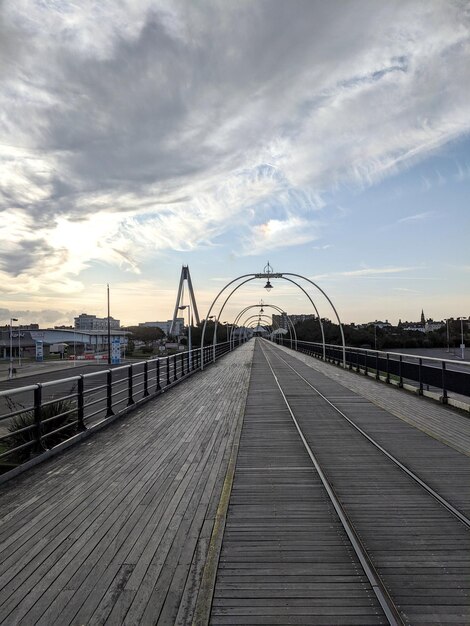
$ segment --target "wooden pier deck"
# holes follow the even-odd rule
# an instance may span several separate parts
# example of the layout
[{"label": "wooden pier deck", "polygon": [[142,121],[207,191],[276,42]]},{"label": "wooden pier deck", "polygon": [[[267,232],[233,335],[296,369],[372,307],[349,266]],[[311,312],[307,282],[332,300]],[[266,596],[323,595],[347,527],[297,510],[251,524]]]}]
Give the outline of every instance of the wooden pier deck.
[{"label": "wooden pier deck", "polygon": [[2,486],[0,501],[0,623],[6,626],[36,624],[44,626],[74,624],[190,624],[200,574],[203,567],[236,431],[242,419],[249,379],[253,346],[247,343],[208,368],[84,442]]},{"label": "wooden pier deck", "polygon": [[[264,341],[256,350],[231,497],[217,575],[210,622],[213,626],[226,624],[250,626],[257,624],[349,625],[381,624],[468,625],[470,618],[470,458],[411,425],[338,382],[346,372],[339,371],[334,380],[321,373],[322,362],[311,368],[303,362],[315,361]],[[338,502],[377,578],[368,578],[339,516],[327,496],[327,487],[319,481],[321,471]],[[444,407],[428,405],[444,419],[454,414]],[[408,396],[402,393],[401,412],[407,410]],[[448,507],[454,508],[463,518],[459,520]],[[398,389],[393,405],[400,404]]]},{"label": "wooden pier deck", "polygon": [[252,341],[87,440],[3,485],[0,497],[0,623],[5,626],[110,624],[172,626],[302,624],[312,626],[386,624],[469,625],[470,617],[470,420],[457,412],[263,341]]}]

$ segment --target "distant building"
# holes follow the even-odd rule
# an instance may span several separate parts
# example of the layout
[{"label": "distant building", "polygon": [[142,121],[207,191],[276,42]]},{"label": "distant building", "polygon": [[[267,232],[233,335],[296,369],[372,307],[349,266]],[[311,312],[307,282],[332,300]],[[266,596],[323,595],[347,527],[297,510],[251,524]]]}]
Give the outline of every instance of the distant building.
[{"label": "distant building", "polygon": [[420,332],[424,333],[425,331],[425,327],[420,323],[409,323],[409,324],[405,322],[402,329],[404,331],[409,331]]},{"label": "distant building", "polygon": [[282,328],[288,330],[290,325],[289,324],[289,319],[294,326],[299,323],[304,322],[308,320],[315,319],[316,316],[312,314],[291,314],[284,313],[280,314],[272,314],[272,321],[273,325],[277,328]]},{"label": "distant building", "polygon": [[[172,320],[168,320],[159,322],[161,321],[139,323],[139,327],[154,328],[160,328],[164,333],[167,337],[169,335],[171,326],[172,324]],[[184,318],[180,318],[176,318],[173,333],[175,336],[184,334]]]},{"label": "distant building", "polygon": [[392,324],[386,319],[385,321],[376,320],[365,325],[366,326],[375,326],[376,328],[383,329],[388,329],[392,328]]},{"label": "distant building", "polygon": [[439,322],[435,322],[431,320],[429,320],[425,322],[425,331],[426,333],[435,331],[445,326],[445,322],[441,321]]},{"label": "distant building", "polygon": [[[83,313],[74,318],[74,328],[78,330],[89,331],[105,331],[108,327],[108,318],[99,318],[95,315],[90,315]],[[109,322],[110,329],[116,330],[120,328],[120,321],[110,317]]]},{"label": "distant building", "polygon": [[[81,331],[77,329],[36,329],[26,330],[14,327],[10,341],[10,330],[7,326],[4,330],[0,329],[0,359],[6,359],[10,357],[10,345],[12,346],[12,358],[25,357],[36,357],[36,342],[42,342],[45,356],[50,353],[50,347],[60,345],[67,346],[69,358],[73,353],[78,358],[82,358],[87,355],[106,354],[108,345],[107,332],[103,330],[89,331]],[[111,330],[111,339],[118,337],[123,350],[127,344],[127,331]],[[52,352],[56,351],[53,347]]]}]

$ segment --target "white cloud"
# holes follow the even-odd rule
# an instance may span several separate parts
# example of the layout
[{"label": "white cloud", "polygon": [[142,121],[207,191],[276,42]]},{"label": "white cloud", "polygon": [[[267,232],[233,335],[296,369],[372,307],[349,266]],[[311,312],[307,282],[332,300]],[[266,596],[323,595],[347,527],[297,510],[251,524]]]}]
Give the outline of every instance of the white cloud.
[{"label": "white cloud", "polygon": [[[295,12],[285,3],[196,3],[142,0],[44,3],[38,0],[20,0],[2,5],[0,28],[0,111],[0,210],[4,211],[1,278],[3,291],[36,292],[55,283],[58,291],[82,290],[80,274],[96,259],[138,274],[146,257],[164,249],[189,251],[215,245],[228,232],[234,251],[253,254],[314,241],[319,237],[328,192],[344,184],[369,185],[414,163],[470,130],[469,67],[469,16],[460,2],[314,3],[299,1]],[[419,213],[400,221],[418,221],[430,213]],[[461,166],[457,177],[466,179],[468,167]]]},{"label": "white cloud", "polygon": [[340,272],[340,275],[345,276],[371,276],[387,274],[395,274],[405,272],[423,268],[411,267],[388,267],[386,268],[364,268],[356,270]]},{"label": "white cloud", "polygon": [[244,243],[243,252],[247,255],[255,255],[281,248],[288,246],[293,246],[305,244],[317,238],[317,232],[318,228],[315,222],[293,217],[283,220],[271,219],[264,223],[251,227],[249,235]]},{"label": "white cloud", "polygon": [[434,213],[433,211],[425,211],[427,212],[423,212],[405,217],[398,220],[397,219],[397,223],[416,222],[425,220],[435,214]]}]

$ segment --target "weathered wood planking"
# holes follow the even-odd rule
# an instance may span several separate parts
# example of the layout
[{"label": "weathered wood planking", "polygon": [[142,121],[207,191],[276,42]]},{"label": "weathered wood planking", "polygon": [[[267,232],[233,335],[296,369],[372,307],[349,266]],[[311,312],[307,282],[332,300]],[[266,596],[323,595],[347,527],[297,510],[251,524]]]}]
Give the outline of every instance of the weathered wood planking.
[{"label": "weathered wood planking", "polygon": [[430,399],[420,398],[413,394],[393,386],[378,382],[373,378],[358,374],[318,360],[310,356],[294,352],[284,347],[276,346],[281,350],[342,385],[417,428],[446,444],[465,454],[470,456],[470,417],[450,407],[441,405]]},{"label": "weathered wood planking", "polygon": [[252,355],[252,345],[247,344],[214,365],[83,443],[5,485],[0,496],[0,621],[4,625],[23,624],[173,624],[183,603],[187,620],[191,619],[187,585],[188,575],[192,574],[191,589],[198,584],[216,504],[219,498],[236,423],[242,418]]},{"label": "weathered wood planking", "polygon": [[387,623],[370,585],[363,572],[297,432],[279,391],[258,347],[255,354],[235,474],[217,575],[210,623],[246,626],[253,624],[355,624],[362,625]]},{"label": "weathered wood planking", "polygon": [[289,403],[314,453],[325,471],[377,570],[404,619],[411,624],[470,624],[470,533],[466,527],[360,434],[324,399],[295,374],[276,354],[280,354],[326,397],[380,442],[387,450],[394,451],[407,466],[416,471],[422,479],[432,481],[434,488],[454,505],[469,511],[468,477],[470,473],[470,459],[391,415],[295,358],[267,345],[266,350]]}]

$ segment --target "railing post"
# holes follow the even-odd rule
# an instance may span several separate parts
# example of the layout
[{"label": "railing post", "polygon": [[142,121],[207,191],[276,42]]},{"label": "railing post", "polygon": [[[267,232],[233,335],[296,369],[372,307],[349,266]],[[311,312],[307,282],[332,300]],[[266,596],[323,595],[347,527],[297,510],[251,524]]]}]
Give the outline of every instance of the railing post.
[{"label": "railing post", "polygon": [[379,363],[379,353],[380,352],[376,351],[376,377],[375,375],[376,380],[380,380]]},{"label": "railing post", "polygon": [[160,391],[161,390],[160,377],[160,360],[161,359],[157,358],[156,363],[156,391]]},{"label": "railing post", "polygon": [[403,358],[401,354],[400,353],[399,360],[399,382],[398,386],[401,388],[403,387],[403,383],[402,368]]},{"label": "railing post", "polygon": [[390,369],[389,364],[390,366],[390,360],[389,353],[387,353],[386,356],[386,383],[390,384]]},{"label": "railing post", "polygon": [[144,391],[143,395],[144,397],[148,397],[149,396],[148,385],[148,361],[145,361],[144,364]]},{"label": "railing post", "polygon": [[419,372],[419,388],[418,393],[419,395],[423,395],[423,389],[422,370],[422,358],[419,358],[419,368],[418,366]]},{"label": "railing post", "polygon": [[446,386],[446,365],[445,361],[442,361],[442,394],[441,401],[444,405],[448,403],[448,396]]},{"label": "railing post", "polygon": [[107,372],[107,408],[106,417],[109,417],[115,414],[114,413],[112,406],[112,371],[110,368]]},{"label": "railing post", "polygon": [[364,375],[367,376],[368,376],[368,356],[367,349],[364,354],[365,354],[365,368]]},{"label": "railing post", "polygon": [[185,370],[184,366],[185,362],[185,352],[182,352],[181,355],[181,376],[183,377],[185,374]]},{"label": "railing post", "polygon": [[170,376],[170,358],[168,355],[166,358],[166,372],[167,380],[166,384],[168,387],[171,383]]},{"label": "railing post", "polygon": [[356,373],[358,373],[360,372],[359,355],[359,349],[356,354]]},{"label": "railing post", "polygon": [[176,381],[178,379],[177,374],[177,353],[173,355],[173,369],[174,379],[172,380]]},{"label": "railing post", "polygon": [[41,421],[42,399],[42,386],[39,382],[34,390],[34,423],[35,427],[34,430],[35,444],[33,449],[33,453],[39,454],[44,451],[45,451],[46,447],[43,442],[41,438]]},{"label": "railing post", "polygon": [[84,376],[80,375],[78,380],[77,389],[77,428],[78,432],[83,432],[87,430],[84,421],[84,409],[85,405],[84,398]]},{"label": "railing post", "polygon": [[189,374],[191,370],[191,360],[192,362],[191,356],[191,352],[192,351],[188,350],[187,357],[187,373]]},{"label": "railing post", "polygon": [[128,366],[128,401],[127,406],[129,406],[133,404],[135,404],[133,397],[133,366],[132,364]]}]

